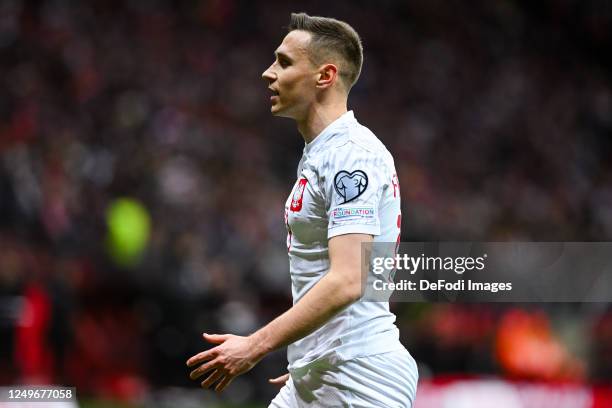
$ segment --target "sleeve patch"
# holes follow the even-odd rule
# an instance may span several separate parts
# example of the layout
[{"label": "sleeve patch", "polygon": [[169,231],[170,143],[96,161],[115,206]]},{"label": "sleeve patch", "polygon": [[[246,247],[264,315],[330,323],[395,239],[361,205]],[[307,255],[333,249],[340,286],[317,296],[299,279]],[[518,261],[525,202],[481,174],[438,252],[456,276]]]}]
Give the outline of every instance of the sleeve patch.
[{"label": "sleeve patch", "polygon": [[371,206],[365,207],[337,207],[331,211],[331,225],[345,224],[344,223],[357,221],[362,222],[367,219],[366,224],[370,223],[375,222],[376,214],[375,208]]},{"label": "sleeve patch", "polygon": [[368,185],[368,178],[366,173],[361,170],[356,170],[350,173],[344,170],[340,170],[334,177],[334,187],[337,194],[341,197],[340,204],[348,203],[363,194]]}]

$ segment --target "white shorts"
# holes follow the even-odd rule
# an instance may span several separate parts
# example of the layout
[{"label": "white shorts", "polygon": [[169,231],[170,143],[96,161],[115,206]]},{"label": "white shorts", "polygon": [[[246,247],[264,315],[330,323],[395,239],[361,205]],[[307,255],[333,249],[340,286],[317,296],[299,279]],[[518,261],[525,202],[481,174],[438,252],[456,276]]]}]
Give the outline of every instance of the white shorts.
[{"label": "white shorts", "polygon": [[270,404],[269,408],[320,408],[340,407],[363,408],[411,408],[415,399],[418,376],[416,363],[407,350],[403,349],[397,351],[357,358],[335,365],[318,361],[304,368],[291,373],[290,378]]}]

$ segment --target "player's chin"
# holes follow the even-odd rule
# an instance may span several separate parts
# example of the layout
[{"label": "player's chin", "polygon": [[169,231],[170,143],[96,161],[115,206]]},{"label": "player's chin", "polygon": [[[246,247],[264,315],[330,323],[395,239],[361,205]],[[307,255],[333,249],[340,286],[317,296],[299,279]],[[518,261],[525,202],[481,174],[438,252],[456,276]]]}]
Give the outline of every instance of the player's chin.
[{"label": "player's chin", "polygon": [[278,102],[274,104],[273,104],[271,108],[271,112],[273,116],[286,118],[295,119],[295,109],[294,109],[290,106],[285,105]]},{"label": "player's chin", "polygon": [[285,116],[282,107],[280,106],[281,105],[277,103],[272,105],[270,110],[272,115],[281,117]]}]

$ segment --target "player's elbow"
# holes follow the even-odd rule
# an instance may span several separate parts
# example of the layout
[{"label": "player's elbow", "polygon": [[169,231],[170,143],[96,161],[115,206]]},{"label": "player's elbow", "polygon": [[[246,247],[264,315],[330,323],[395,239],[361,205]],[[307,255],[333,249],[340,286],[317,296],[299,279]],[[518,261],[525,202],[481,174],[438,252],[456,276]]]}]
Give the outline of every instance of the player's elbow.
[{"label": "player's elbow", "polygon": [[342,304],[342,305],[347,306],[359,300],[363,295],[364,290],[364,286],[359,278],[345,275],[343,276],[338,276],[336,283],[336,288],[335,292],[338,299]]},{"label": "player's elbow", "polygon": [[353,303],[361,299],[363,295],[364,291],[364,287],[363,286],[360,282],[355,282],[357,283],[351,283],[353,284],[347,286],[346,291],[346,295],[345,295],[349,304]]}]

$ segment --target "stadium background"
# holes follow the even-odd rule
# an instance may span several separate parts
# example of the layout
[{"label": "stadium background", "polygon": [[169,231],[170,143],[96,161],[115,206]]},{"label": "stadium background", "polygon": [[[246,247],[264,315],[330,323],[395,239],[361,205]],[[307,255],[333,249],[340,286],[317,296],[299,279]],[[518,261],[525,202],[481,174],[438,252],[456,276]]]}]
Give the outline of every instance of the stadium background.
[{"label": "stadium background", "polygon": [[[363,37],[366,64],[348,102],[360,121],[372,129],[395,156],[403,203],[403,240],[497,240],[608,241],[612,239],[612,5],[607,0],[479,1],[467,3],[455,0],[318,2],[180,1],[0,1],[0,10],[0,384],[63,384],[77,386],[81,406],[263,406],[277,391],[264,380],[284,373],[285,352],[275,353],[236,381],[221,399],[188,380],[184,360],[202,348],[201,331],[247,334],[290,306],[290,295],[282,207],[292,185],[303,143],[292,121],[270,117],[268,92],[259,74],[272,62],[272,52],[282,40],[291,10],[336,17],[350,22]],[[498,384],[542,387],[538,406],[608,406],[612,373],[612,313],[608,304],[532,304],[524,305],[494,304],[394,304],[403,341],[419,363],[424,397],[416,407],[435,407],[437,397],[453,384],[482,385],[477,379],[500,379]],[[568,395],[577,389],[591,396],[583,405]]]}]

